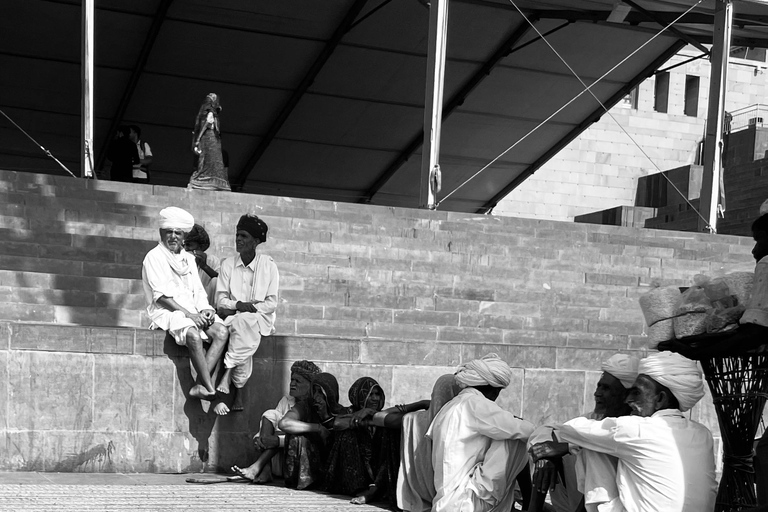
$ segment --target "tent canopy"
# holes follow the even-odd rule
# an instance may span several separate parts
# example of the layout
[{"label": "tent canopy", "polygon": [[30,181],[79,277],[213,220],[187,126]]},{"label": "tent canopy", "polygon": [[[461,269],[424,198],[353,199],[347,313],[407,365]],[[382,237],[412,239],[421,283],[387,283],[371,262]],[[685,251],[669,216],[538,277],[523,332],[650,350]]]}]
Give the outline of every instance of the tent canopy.
[{"label": "tent canopy", "polygon": [[[415,207],[418,202],[428,37],[429,7],[425,0],[131,0],[97,0],[95,18],[95,140],[97,168],[110,165],[103,155],[116,127],[123,124],[139,124],[154,153],[154,182],[185,186],[192,171],[191,132],[197,110],[207,92],[216,92],[222,100],[222,143],[229,157],[231,182],[247,192]],[[584,91],[582,80],[608,109],[687,44],[711,44],[714,0],[633,0],[614,9],[615,0],[450,0],[441,159],[443,190],[438,196],[441,210],[486,212],[605,112],[596,99]],[[77,0],[6,0],[0,4],[0,67],[0,108],[73,171],[79,170],[81,74],[81,2]],[[0,118],[0,168],[59,173],[58,166],[6,119]],[[761,2],[736,2],[732,45],[768,47],[768,5]],[[496,162],[445,199],[447,195],[510,147]],[[658,31],[694,6],[670,30]]]}]

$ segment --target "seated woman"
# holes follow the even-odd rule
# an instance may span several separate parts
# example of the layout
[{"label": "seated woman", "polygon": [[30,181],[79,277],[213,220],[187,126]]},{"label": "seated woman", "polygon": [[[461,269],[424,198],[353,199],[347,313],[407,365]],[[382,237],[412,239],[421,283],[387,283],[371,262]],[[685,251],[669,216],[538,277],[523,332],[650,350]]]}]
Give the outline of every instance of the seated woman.
[{"label": "seated woman", "polygon": [[278,429],[278,423],[296,403],[305,400],[309,397],[312,376],[320,373],[320,368],[311,361],[295,361],[291,367],[291,375],[289,395],[282,397],[275,409],[267,410],[262,414],[260,430],[254,437],[254,443],[260,454],[257,460],[251,465],[243,469],[232,465],[232,471],[238,475],[249,480],[253,483],[266,483],[271,481],[273,475],[282,476],[283,472],[282,449],[285,445],[285,434]]},{"label": "seated woman", "polygon": [[311,392],[309,398],[297,402],[278,423],[278,428],[286,434],[285,445],[286,451],[284,475],[286,486],[298,489],[305,489],[314,485],[321,485],[323,481],[323,469],[326,463],[328,450],[333,440],[331,430],[335,415],[348,412],[338,404],[339,394],[336,377],[328,373],[320,373],[311,376]]},{"label": "seated woman", "polygon": [[429,512],[432,507],[432,500],[436,493],[434,485],[434,473],[432,465],[431,441],[424,437],[433,419],[446,403],[453,399],[461,390],[453,374],[447,374],[438,378],[434,385],[427,410],[410,413],[405,415],[402,422],[402,444],[400,452],[400,463],[397,484],[397,506],[407,512]]},{"label": "seated woman", "polygon": [[370,377],[363,377],[354,382],[349,391],[352,413],[335,417],[333,424],[335,439],[329,455],[325,491],[356,496],[351,502],[355,504],[363,504],[379,499],[389,499],[394,505],[399,455],[400,429],[402,418],[406,412],[428,407],[428,400],[404,406],[402,405],[383,411],[385,396],[377,381]]}]

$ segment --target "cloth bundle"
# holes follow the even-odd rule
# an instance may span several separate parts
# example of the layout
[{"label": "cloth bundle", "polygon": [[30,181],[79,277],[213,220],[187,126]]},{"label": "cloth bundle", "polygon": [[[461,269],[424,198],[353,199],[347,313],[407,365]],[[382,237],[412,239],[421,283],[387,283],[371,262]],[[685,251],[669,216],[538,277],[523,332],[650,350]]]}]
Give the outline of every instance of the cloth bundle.
[{"label": "cloth bundle", "polygon": [[674,330],[673,319],[676,314],[676,310],[681,294],[679,288],[671,286],[665,287],[656,287],[640,297],[639,302],[647,324],[649,341],[656,343],[674,338]]}]

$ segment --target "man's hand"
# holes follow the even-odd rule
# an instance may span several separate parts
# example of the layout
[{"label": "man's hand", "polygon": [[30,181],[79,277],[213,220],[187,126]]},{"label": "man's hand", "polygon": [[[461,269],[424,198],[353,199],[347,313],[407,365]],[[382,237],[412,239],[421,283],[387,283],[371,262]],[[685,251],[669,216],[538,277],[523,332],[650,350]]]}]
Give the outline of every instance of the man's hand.
[{"label": "man's hand", "polygon": [[204,317],[202,313],[189,313],[185,316],[193,321],[196,327],[200,330],[205,330],[208,326],[208,320]]},{"label": "man's hand", "polygon": [[353,418],[359,421],[368,418],[372,417],[377,411],[371,408],[364,408],[359,410],[352,413]]},{"label": "man's hand", "polygon": [[542,459],[550,459],[563,457],[564,455],[568,454],[568,444],[550,441],[534,444],[529,450],[530,456],[534,463]]},{"label": "man's hand", "polygon": [[242,312],[244,312],[257,313],[258,311],[253,303],[238,301],[236,307],[237,307],[237,311]]},{"label": "man's hand", "polygon": [[210,327],[214,322],[215,320],[215,311],[212,309],[207,309],[201,312],[201,313],[206,321],[207,323],[206,328]]},{"label": "man's hand", "polygon": [[265,450],[279,447],[279,439],[277,435],[271,434],[273,435],[263,435],[258,437],[254,439],[254,443],[257,449],[264,451]]},{"label": "man's hand", "polygon": [[557,470],[556,466],[552,461],[545,459],[541,459],[536,462],[534,466],[534,471],[532,479],[532,485],[534,489],[540,493],[545,493],[555,488],[557,481]]},{"label": "man's hand", "polygon": [[201,268],[205,266],[207,262],[207,254],[204,252],[200,250],[195,250],[193,254],[194,254],[197,266]]}]

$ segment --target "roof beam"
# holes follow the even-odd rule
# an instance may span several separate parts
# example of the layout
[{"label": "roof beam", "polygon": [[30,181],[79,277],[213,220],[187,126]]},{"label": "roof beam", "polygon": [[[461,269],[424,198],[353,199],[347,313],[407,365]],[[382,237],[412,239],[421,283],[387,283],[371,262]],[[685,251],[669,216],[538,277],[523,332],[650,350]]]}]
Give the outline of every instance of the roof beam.
[{"label": "roof beam", "polygon": [[250,154],[232,181],[233,187],[242,188],[249,175],[276,136],[279,131],[314,81],[339,44],[344,35],[348,32],[368,0],[356,0],[351,7],[307,72],[291,96],[286,102],[257,146]]},{"label": "roof beam", "polygon": [[666,30],[699,49],[703,53],[708,54],[710,53],[709,49],[688,35],[682,32],[673,25],[669,24],[673,22],[666,22],[654,13],[649,11],[642,7],[632,0],[622,0],[622,2],[627,4],[653,21],[657,23]]},{"label": "roof beam", "polygon": [[[595,110],[583,121],[567,134],[487,202],[476,213],[486,214],[493,208],[506,196],[532,175],[552,157],[577,137],[587,128],[606,113],[601,106]],[[609,109],[644,80],[652,75],[658,67],[668,60],[686,45],[685,41],[678,39],[664,52],[660,55],[629,82],[603,103]]]},{"label": "roof beam", "polygon": [[108,131],[103,135],[102,142],[97,152],[98,156],[95,167],[97,170],[102,168],[106,157],[108,144],[118,127],[123,121],[124,116],[140,78],[142,74],[154,45],[162,25],[166,19],[167,11],[174,0],[160,0],[151,25],[144,41],[137,60],[133,68],[129,79],[111,122]]},{"label": "roof beam", "polygon": [[[463,85],[443,107],[442,116],[443,122],[459,107],[463,104],[472,92],[492,71],[503,59],[513,52],[519,50],[537,40],[530,41],[516,48],[511,48],[530,30],[530,25],[522,22],[519,27],[515,29],[495,51],[492,55]],[[371,202],[373,198],[422,144],[424,134],[422,129],[420,133],[412,138],[410,142],[387,168],[377,179],[370,189],[366,192],[361,202]],[[547,33],[548,34],[560,29],[568,24],[565,24]],[[534,17],[530,20],[534,23],[538,21]]]}]

